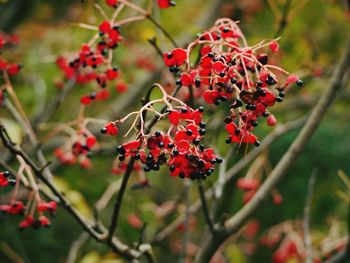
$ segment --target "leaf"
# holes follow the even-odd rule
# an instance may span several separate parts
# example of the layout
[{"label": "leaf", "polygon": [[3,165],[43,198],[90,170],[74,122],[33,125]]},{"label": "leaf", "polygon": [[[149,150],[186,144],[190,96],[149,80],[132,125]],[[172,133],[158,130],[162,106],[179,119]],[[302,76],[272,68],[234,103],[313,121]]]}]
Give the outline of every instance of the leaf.
[{"label": "leaf", "polygon": [[0,122],[4,125],[8,133],[10,138],[13,142],[17,144],[21,144],[23,136],[23,132],[21,128],[17,123],[10,119],[0,118]]},{"label": "leaf", "polygon": [[97,251],[91,251],[82,258],[79,263],[99,263],[101,258]]},{"label": "leaf", "polygon": [[54,182],[57,189],[61,192],[65,193],[66,198],[71,202],[73,206],[77,209],[84,215],[88,217],[90,217],[92,214],[91,210],[84,197],[81,193],[75,190],[71,190],[69,184],[64,180],[62,178],[54,177]]},{"label": "leaf", "polygon": [[78,210],[84,215],[88,217],[90,217],[92,213],[91,212],[89,205],[87,204],[85,199],[83,195],[79,192],[74,190],[71,190],[66,193],[66,195],[67,199],[72,203],[74,207]]},{"label": "leaf", "polygon": [[242,251],[239,247],[233,244],[232,244],[228,246],[227,247],[225,250],[225,254],[228,256],[226,257],[230,260],[227,262],[236,263],[245,263],[246,261],[246,259],[243,252]]}]

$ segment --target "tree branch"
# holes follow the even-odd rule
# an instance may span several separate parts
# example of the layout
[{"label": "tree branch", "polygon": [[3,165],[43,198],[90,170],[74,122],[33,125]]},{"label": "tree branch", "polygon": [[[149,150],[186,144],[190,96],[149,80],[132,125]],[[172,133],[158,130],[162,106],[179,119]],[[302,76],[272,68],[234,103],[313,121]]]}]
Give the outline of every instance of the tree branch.
[{"label": "tree branch", "polygon": [[283,7],[282,15],[280,19],[278,28],[276,32],[275,37],[276,38],[282,35],[282,34],[286,27],[288,23],[288,17],[291,4],[292,0],[286,0],[286,1]]},{"label": "tree branch", "polygon": [[317,175],[317,168],[312,170],[312,172],[309,180],[306,201],[304,209],[303,227],[304,235],[304,242],[306,249],[306,261],[307,263],[311,263],[313,262],[312,243],[310,233],[310,217],[311,203],[313,195],[316,177]]},{"label": "tree branch", "polygon": [[110,225],[108,233],[107,239],[109,242],[112,238],[117,227],[118,223],[118,219],[122,201],[130,175],[133,170],[135,160],[132,156],[129,162],[126,170],[123,177],[122,183],[119,190],[115,203],[112,216]]},{"label": "tree branch", "polygon": [[209,212],[206,199],[205,196],[203,185],[201,180],[199,180],[198,183],[198,189],[201,202],[201,204],[204,216],[209,228],[209,229],[214,236],[215,233],[214,226],[211,218]]}]

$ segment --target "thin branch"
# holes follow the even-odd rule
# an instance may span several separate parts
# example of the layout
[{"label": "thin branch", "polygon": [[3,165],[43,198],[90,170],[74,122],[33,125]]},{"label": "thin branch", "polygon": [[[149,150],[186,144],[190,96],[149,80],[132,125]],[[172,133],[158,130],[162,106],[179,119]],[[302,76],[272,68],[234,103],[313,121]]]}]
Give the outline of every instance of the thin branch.
[{"label": "thin branch", "polygon": [[19,256],[14,249],[11,248],[7,243],[3,242],[1,242],[0,245],[0,247],[3,253],[4,254],[12,261],[10,262],[17,263],[25,263],[24,259]]},{"label": "thin branch", "polygon": [[75,263],[78,255],[79,251],[83,245],[88,239],[89,236],[88,233],[84,232],[82,232],[78,238],[78,239],[74,241],[69,251],[68,256],[66,262],[67,263]]},{"label": "thin branch", "polygon": [[187,180],[185,180],[184,183],[185,188],[184,190],[185,198],[184,196],[185,202],[185,219],[183,223],[184,224],[184,228],[183,232],[184,234],[182,240],[182,248],[180,256],[179,261],[181,263],[185,262],[185,259],[187,255],[187,246],[189,242],[190,237],[189,233],[190,233],[189,229],[190,211],[189,212],[190,206],[190,190],[192,183],[191,181]]},{"label": "thin branch", "polygon": [[[40,149],[40,145],[38,140],[33,132],[31,127],[26,121],[20,114],[11,102],[10,100],[5,100],[3,103],[4,105],[15,119],[20,124],[27,135],[32,146],[33,147],[40,165],[45,166],[48,162],[44,156],[42,150]],[[46,170],[42,172],[49,180],[52,180],[52,175],[49,169],[44,169]]]},{"label": "thin branch", "polygon": [[282,34],[286,27],[288,23],[288,18],[291,5],[292,1],[293,0],[286,0],[284,5],[283,8],[282,15],[280,19],[278,28],[276,32],[275,37],[276,38],[282,35]]},{"label": "thin branch", "polygon": [[127,184],[134,166],[135,159],[132,157],[128,164],[128,165],[123,177],[122,183],[119,190],[115,203],[112,216],[110,225],[108,233],[107,240],[109,241],[111,240],[118,225],[118,219],[123,197],[126,189]]},{"label": "thin branch", "polygon": [[350,39],[348,41],[345,52],[341,58],[337,67],[332,76],[329,86],[325,91],[318,102],[313,109],[310,116],[295,140],[281,159],[264,183],[259,189],[251,200],[240,210],[233,216],[225,222],[224,229],[221,229],[223,233],[221,236],[211,237],[207,238],[201,248],[196,258],[195,262],[208,262],[211,258],[219,246],[231,235],[238,231],[244,224],[262,204],[272,190],[281,180],[292,165],[315,131],[322,118],[334,99],[337,92],[342,86],[342,80],[350,65]]},{"label": "thin branch", "polygon": [[347,243],[344,249],[334,255],[324,263],[345,263],[349,261],[350,257],[350,202],[348,205],[347,225]]},{"label": "thin branch", "polygon": [[73,78],[68,80],[65,84],[62,89],[60,89],[58,93],[55,97],[49,104],[45,106],[45,110],[36,116],[32,121],[34,128],[37,124],[47,122],[60,106],[66,97],[69,92],[71,91],[75,84],[75,78]]},{"label": "thin branch", "polygon": [[158,55],[162,58],[163,58],[163,52],[159,46],[157,45],[156,38],[152,38],[148,39],[148,41],[154,48],[157,52]]},{"label": "thin branch", "polygon": [[215,231],[213,223],[209,213],[206,197],[205,199],[205,195],[204,190],[201,179],[200,181],[199,179],[198,184],[198,189],[201,202],[201,204],[204,216],[209,228],[209,229],[214,236],[215,232]]},{"label": "thin branch", "polygon": [[175,48],[179,46],[168,31],[158,22],[152,17],[152,16],[148,15],[145,17],[154,24],[166,37],[172,44]]},{"label": "thin branch", "polygon": [[309,180],[306,201],[304,209],[303,227],[304,235],[304,242],[306,249],[306,262],[308,263],[312,263],[313,261],[312,244],[310,230],[310,217],[311,203],[313,195],[315,182],[317,174],[317,169],[313,169],[312,173]]}]

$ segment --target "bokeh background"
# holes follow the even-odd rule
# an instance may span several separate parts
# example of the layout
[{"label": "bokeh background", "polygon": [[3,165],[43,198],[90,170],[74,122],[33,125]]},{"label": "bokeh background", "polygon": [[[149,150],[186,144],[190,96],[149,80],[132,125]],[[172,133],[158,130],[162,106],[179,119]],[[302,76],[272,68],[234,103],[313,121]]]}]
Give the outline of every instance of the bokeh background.
[{"label": "bokeh background", "polygon": [[[201,31],[220,17],[230,17],[239,21],[249,43],[257,43],[263,39],[281,36],[279,62],[288,71],[297,73],[304,81],[303,87],[294,89],[284,102],[273,110],[281,123],[296,119],[308,113],[319,96],[327,86],[334,67],[340,56],[350,32],[350,18],[349,7],[346,0],[303,0],[297,1],[279,0],[223,1],[177,0],[176,7],[164,10],[154,10],[154,17],[181,43],[189,43],[195,34]],[[231,242],[223,252],[226,262],[270,262],[274,248],[267,248],[259,245],[259,241],[269,228],[286,220],[302,220],[309,178],[313,172],[317,174],[311,208],[311,229],[314,246],[319,245],[328,235],[331,228],[336,238],[346,234],[347,202],[336,193],[349,191],[338,175],[340,169],[350,177],[349,157],[350,153],[350,120],[349,107],[350,89],[347,83],[299,158],[278,188],[284,200],[280,205],[275,205],[270,201],[253,216],[259,221],[260,227],[258,233],[249,243],[255,245],[254,253],[249,252],[246,240],[239,238]],[[35,123],[45,109],[45,105],[58,94],[57,82],[63,78],[55,63],[57,56],[69,54],[78,50],[83,42],[90,39],[92,31],[77,26],[77,23],[98,24],[102,19],[92,0],[81,1],[65,0],[56,1],[26,0],[0,0],[0,31],[18,34],[21,44],[5,56],[24,64],[23,72],[12,81],[16,91],[30,119]],[[128,93],[113,92],[109,103],[97,103],[88,111],[90,115],[111,119],[139,108],[141,95],[147,90],[139,88],[153,76],[153,80],[169,78],[163,71],[162,61],[147,40],[157,35],[162,50],[170,50],[171,46],[151,23],[144,21],[123,27],[122,32],[127,40],[117,49],[115,59],[121,71],[123,81],[128,84]],[[15,253],[26,262],[65,262],[74,241],[81,237],[82,228],[60,207],[50,229],[17,231],[18,219],[0,215],[0,262],[15,262],[11,253]],[[148,222],[146,236],[151,236],[161,226],[165,225],[176,217],[176,213],[162,221],[155,216],[156,208],[165,202],[176,200],[182,193],[182,181],[171,178],[164,171],[147,175],[153,187],[137,190],[128,187],[123,205],[118,234],[128,245],[138,239],[141,230],[132,226],[129,215],[134,214],[144,222]],[[60,188],[82,213],[92,215],[91,207],[107,187],[120,178],[111,173],[111,165],[115,155],[112,149],[95,154],[92,159],[93,168],[85,171],[78,166],[54,166],[55,179]],[[123,262],[103,245],[88,238],[79,251],[76,262],[86,263],[103,262]],[[276,164],[296,136],[298,130],[294,130],[277,139],[260,157],[264,159],[265,168]],[[177,250],[183,234],[179,230],[167,240],[155,246],[155,252],[160,262],[178,262],[182,254]],[[82,88],[73,88],[60,108],[51,118],[49,122],[63,122],[71,120],[79,105],[79,96],[85,92]],[[232,214],[242,206],[242,191],[237,190],[233,180],[232,188],[228,190],[229,201],[225,205],[224,211]],[[224,155],[232,145],[224,144],[225,132],[219,129],[208,133],[209,140]],[[21,138],[21,132],[5,109],[0,109],[0,119],[12,123],[12,133]],[[48,159],[55,160],[53,150],[59,143],[59,138],[54,142],[43,140],[43,146]],[[199,246],[201,231],[192,230],[189,240]],[[256,130],[261,138],[265,137],[272,129],[262,125]],[[195,216],[196,228],[203,229],[203,216],[198,212]],[[286,22],[281,28],[281,18],[286,7],[286,1],[290,3]],[[111,213],[111,204],[101,214],[102,220],[107,221]],[[223,117],[221,109],[212,114],[209,123]],[[140,57],[151,61],[151,66],[140,68]],[[232,165],[245,154],[233,151]],[[194,187],[190,192],[191,201],[198,197]],[[39,137],[44,138],[47,131],[39,131]],[[247,172],[247,168],[240,172],[237,178]],[[207,187],[213,184],[213,180],[205,182]],[[115,146],[119,142],[105,140]],[[135,177],[131,185],[139,180]]]}]

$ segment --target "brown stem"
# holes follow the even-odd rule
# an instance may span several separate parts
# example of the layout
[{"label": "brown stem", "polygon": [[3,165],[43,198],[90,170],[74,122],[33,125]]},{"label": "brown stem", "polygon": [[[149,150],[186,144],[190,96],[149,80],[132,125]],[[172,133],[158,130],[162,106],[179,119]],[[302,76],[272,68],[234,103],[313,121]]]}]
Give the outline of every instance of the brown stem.
[{"label": "brown stem", "polygon": [[208,225],[209,229],[214,236],[215,232],[215,231],[213,223],[209,213],[206,197],[205,199],[205,195],[204,190],[201,179],[200,181],[199,179],[198,184],[198,189],[201,202],[201,204],[203,212],[206,222]]},{"label": "brown stem", "polygon": [[109,242],[112,238],[117,227],[119,214],[122,203],[122,201],[130,175],[133,170],[135,160],[132,156],[129,162],[126,170],[123,177],[122,183],[119,190],[115,203],[112,216],[110,225],[108,233],[107,239]]},{"label": "brown stem", "polygon": [[152,16],[148,15],[145,17],[154,24],[166,37],[172,44],[174,47],[175,48],[179,47],[179,46],[168,31],[158,22],[152,17]]},{"label": "brown stem", "polygon": [[287,26],[288,22],[288,18],[289,12],[291,5],[292,0],[286,0],[286,1],[283,8],[282,15],[280,19],[278,28],[276,32],[275,37],[276,38],[282,35],[283,32]]}]

